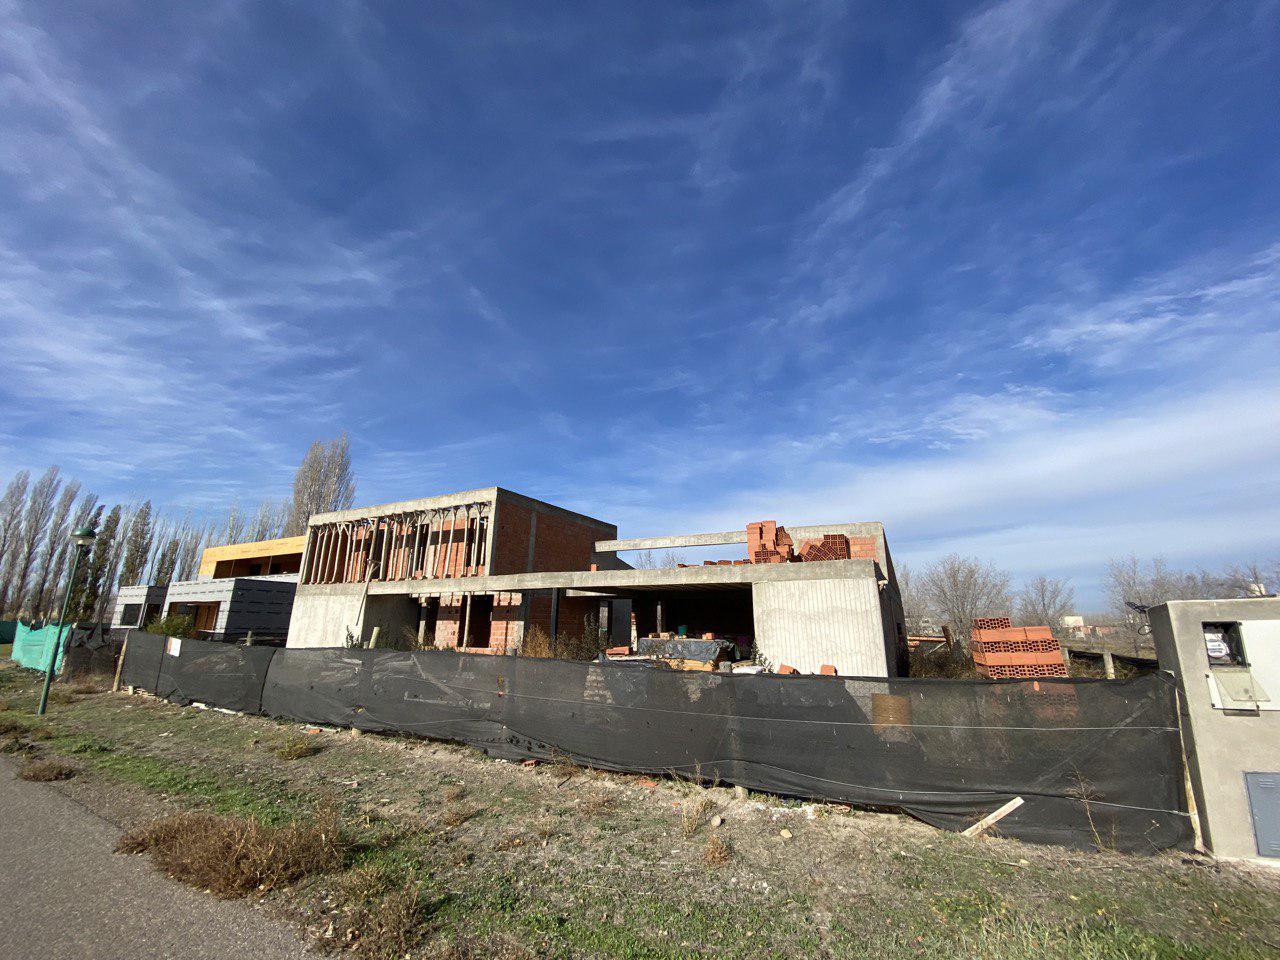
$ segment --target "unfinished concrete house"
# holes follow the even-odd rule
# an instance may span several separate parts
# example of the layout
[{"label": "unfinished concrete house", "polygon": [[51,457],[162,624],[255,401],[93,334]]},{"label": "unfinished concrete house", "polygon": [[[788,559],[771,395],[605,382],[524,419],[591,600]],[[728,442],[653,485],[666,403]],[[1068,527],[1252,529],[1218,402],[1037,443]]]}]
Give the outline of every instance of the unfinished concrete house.
[{"label": "unfinished concrete house", "polygon": [[[882,524],[861,522],[785,529],[768,522],[729,532],[619,541],[616,526],[499,488],[487,489],[319,515],[311,519],[288,639],[289,647],[327,647],[347,645],[426,646],[492,654],[541,653],[564,640],[599,650],[651,636],[725,637],[754,648],[758,659],[777,668],[867,676],[897,676],[906,638],[901,603]],[[631,569],[619,552],[746,544],[747,560],[660,569]]]}]

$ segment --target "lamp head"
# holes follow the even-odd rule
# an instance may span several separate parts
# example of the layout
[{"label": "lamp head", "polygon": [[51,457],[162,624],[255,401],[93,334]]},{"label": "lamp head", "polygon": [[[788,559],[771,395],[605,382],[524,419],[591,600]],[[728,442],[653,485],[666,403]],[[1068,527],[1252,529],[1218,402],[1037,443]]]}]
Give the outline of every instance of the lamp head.
[{"label": "lamp head", "polygon": [[79,547],[86,547],[93,543],[96,536],[96,532],[92,527],[86,526],[76,529],[72,534],[72,541]]}]

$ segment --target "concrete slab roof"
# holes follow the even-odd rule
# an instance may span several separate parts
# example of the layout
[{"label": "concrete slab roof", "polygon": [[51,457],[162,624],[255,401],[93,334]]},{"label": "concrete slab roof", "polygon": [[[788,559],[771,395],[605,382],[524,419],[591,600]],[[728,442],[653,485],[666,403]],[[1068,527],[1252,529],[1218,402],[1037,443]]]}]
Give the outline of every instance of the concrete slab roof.
[{"label": "concrete slab roof", "polygon": [[601,528],[602,532],[616,531],[616,525],[580,513],[503,488],[494,486],[415,499],[316,514],[311,517],[309,526],[339,522],[359,520],[404,513],[413,513],[435,509],[444,509],[478,503],[496,503],[502,500],[513,500],[540,511],[558,513]]},{"label": "concrete slab roof", "polygon": [[[598,541],[594,548],[599,552],[633,551],[726,545],[749,542],[745,528],[726,532],[609,540]],[[797,526],[778,524],[796,540],[813,539],[829,534],[844,534],[850,536],[884,536],[883,524],[879,522],[848,522],[832,524]]]},{"label": "concrete slab roof", "polygon": [[[551,589],[555,588],[601,594],[629,594],[639,592],[681,591],[742,588],[758,582],[862,578],[877,578],[875,561],[863,559],[835,561],[781,564],[708,565],[679,568],[547,572],[460,578],[372,582],[367,585],[368,595],[441,595],[457,593],[496,593]],[[348,584],[306,585],[299,587],[299,596],[359,594],[367,588],[363,583]]]}]

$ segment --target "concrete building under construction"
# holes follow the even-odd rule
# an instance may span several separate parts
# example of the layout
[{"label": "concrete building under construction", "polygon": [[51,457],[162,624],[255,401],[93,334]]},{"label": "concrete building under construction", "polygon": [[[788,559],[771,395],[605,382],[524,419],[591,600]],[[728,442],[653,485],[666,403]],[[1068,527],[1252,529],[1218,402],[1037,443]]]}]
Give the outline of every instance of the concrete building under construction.
[{"label": "concrete building under construction", "polygon": [[[429,646],[492,654],[530,653],[566,638],[600,649],[664,633],[732,638],[753,645],[758,660],[803,672],[869,676],[897,676],[906,641],[902,606],[882,524],[850,523],[784,528],[765,522],[735,531],[620,540],[615,525],[496,487],[317,515],[310,520],[288,637],[289,647],[327,647],[349,645]],[[746,560],[660,569],[633,569],[618,553],[730,545],[747,544]]]}]

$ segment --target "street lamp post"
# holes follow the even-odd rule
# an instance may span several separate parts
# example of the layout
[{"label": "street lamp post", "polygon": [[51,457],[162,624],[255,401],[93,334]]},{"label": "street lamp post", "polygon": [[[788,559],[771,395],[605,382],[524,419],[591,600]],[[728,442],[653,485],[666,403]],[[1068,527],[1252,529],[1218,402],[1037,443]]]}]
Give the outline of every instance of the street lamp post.
[{"label": "street lamp post", "polygon": [[49,656],[37,715],[43,715],[46,711],[48,697],[56,666],[57,656],[61,648],[62,639],[70,597],[76,581],[77,568],[82,557],[94,540],[97,532],[91,527],[86,526],[76,529],[72,535],[74,546],[71,569],[62,607],[56,641]]}]

